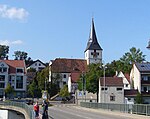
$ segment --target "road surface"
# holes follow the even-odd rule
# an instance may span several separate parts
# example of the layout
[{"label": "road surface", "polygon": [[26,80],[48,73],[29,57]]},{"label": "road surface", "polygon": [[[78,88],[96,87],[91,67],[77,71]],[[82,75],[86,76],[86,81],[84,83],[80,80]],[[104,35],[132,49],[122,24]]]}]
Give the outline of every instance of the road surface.
[{"label": "road surface", "polygon": [[[134,115],[121,113],[117,113],[115,112],[116,113],[109,111],[103,111],[91,109],[85,108],[81,108],[77,106],[65,105],[54,105],[56,106],[49,107],[49,117],[50,115],[49,119],[141,119],[141,117],[137,117]],[[146,119],[150,118],[150,117],[146,118],[142,118],[144,119]]]}]

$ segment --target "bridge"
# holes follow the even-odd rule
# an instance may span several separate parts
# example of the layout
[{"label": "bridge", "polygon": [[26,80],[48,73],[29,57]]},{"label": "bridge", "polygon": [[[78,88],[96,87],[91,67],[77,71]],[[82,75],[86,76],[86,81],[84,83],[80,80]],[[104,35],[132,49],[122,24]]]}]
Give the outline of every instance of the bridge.
[{"label": "bridge", "polygon": [[22,113],[25,117],[25,119],[34,119],[34,116],[33,109],[26,104],[24,103],[16,102],[6,101],[4,102],[0,102],[0,109],[11,110],[16,111]]}]

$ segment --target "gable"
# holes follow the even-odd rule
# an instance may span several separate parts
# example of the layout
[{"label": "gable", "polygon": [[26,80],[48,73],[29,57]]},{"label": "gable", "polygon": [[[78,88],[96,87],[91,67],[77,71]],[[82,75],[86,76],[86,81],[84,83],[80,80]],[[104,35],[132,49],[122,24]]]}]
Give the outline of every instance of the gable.
[{"label": "gable", "polygon": [[0,67],[5,67],[9,68],[9,67],[5,62],[1,61],[0,63]]}]

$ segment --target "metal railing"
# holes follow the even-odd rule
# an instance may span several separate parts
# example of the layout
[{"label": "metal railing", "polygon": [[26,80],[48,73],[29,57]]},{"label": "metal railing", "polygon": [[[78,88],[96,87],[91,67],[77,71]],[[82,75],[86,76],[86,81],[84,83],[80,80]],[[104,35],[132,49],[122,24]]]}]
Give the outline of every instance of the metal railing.
[{"label": "metal railing", "polygon": [[31,119],[35,119],[33,111],[34,110],[25,103],[23,102],[14,102],[10,101],[6,101],[4,102],[0,102],[0,106],[5,106],[3,107],[8,106],[12,106],[21,108],[25,110],[30,118]]},{"label": "metal railing", "polygon": [[113,111],[119,111],[125,113],[138,114],[143,115],[150,116],[150,105],[142,104],[119,104],[103,103],[96,103],[86,102],[82,102],[81,101],[80,106],[88,108],[100,109],[99,108],[108,110]]}]

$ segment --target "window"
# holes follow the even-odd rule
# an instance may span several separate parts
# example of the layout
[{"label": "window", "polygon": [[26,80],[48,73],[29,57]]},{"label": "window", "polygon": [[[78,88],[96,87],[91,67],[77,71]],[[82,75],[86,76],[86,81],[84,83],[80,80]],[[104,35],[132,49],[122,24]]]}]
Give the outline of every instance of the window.
[{"label": "window", "polygon": [[115,101],[115,96],[114,95],[110,95],[110,101]]},{"label": "window", "polygon": [[122,91],[122,88],[117,88],[117,91]]},{"label": "window", "polygon": [[145,93],[146,91],[147,93],[147,87],[143,87]]},{"label": "window", "polygon": [[37,66],[37,63],[35,63],[35,66]]},{"label": "window", "polygon": [[99,53],[96,54],[99,55]]},{"label": "window", "polygon": [[5,81],[5,75],[0,75],[0,81]]},{"label": "window", "polygon": [[93,52],[91,52],[91,55],[93,55]]},{"label": "window", "polygon": [[23,69],[19,69],[18,67],[17,72],[18,73],[23,73]]},{"label": "window", "polygon": [[66,74],[65,73],[63,77],[66,78]]},{"label": "window", "polygon": [[128,84],[125,84],[125,87],[128,87]]},{"label": "window", "polygon": [[142,79],[142,80],[147,81],[148,79],[148,77],[147,76],[143,76]]},{"label": "window", "polygon": [[148,81],[150,81],[150,76],[148,76]]},{"label": "window", "polygon": [[41,66],[40,62],[39,65],[40,66]]},{"label": "window", "polygon": [[16,79],[16,88],[18,89],[22,89],[23,87],[23,76],[17,76]]},{"label": "window", "polygon": [[5,83],[0,83],[0,88],[4,88],[5,87]]},{"label": "window", "polygon": [[[104,90],[104,88],[101,88],[101,90]],[[108,88],[105,88],[106,91]]]},{"label": "window", "polygon": [[0,67],[0,72],[7,72],[7,68],[6,67],[2,67],[1,69]]},{"label": "window", "polygon": [[63,82],[63,85],[66,85],[66,82]]},{"label": "window", "polygon": [[3,72],[7,72],[7,68],[5,66],[3,69]]}]

